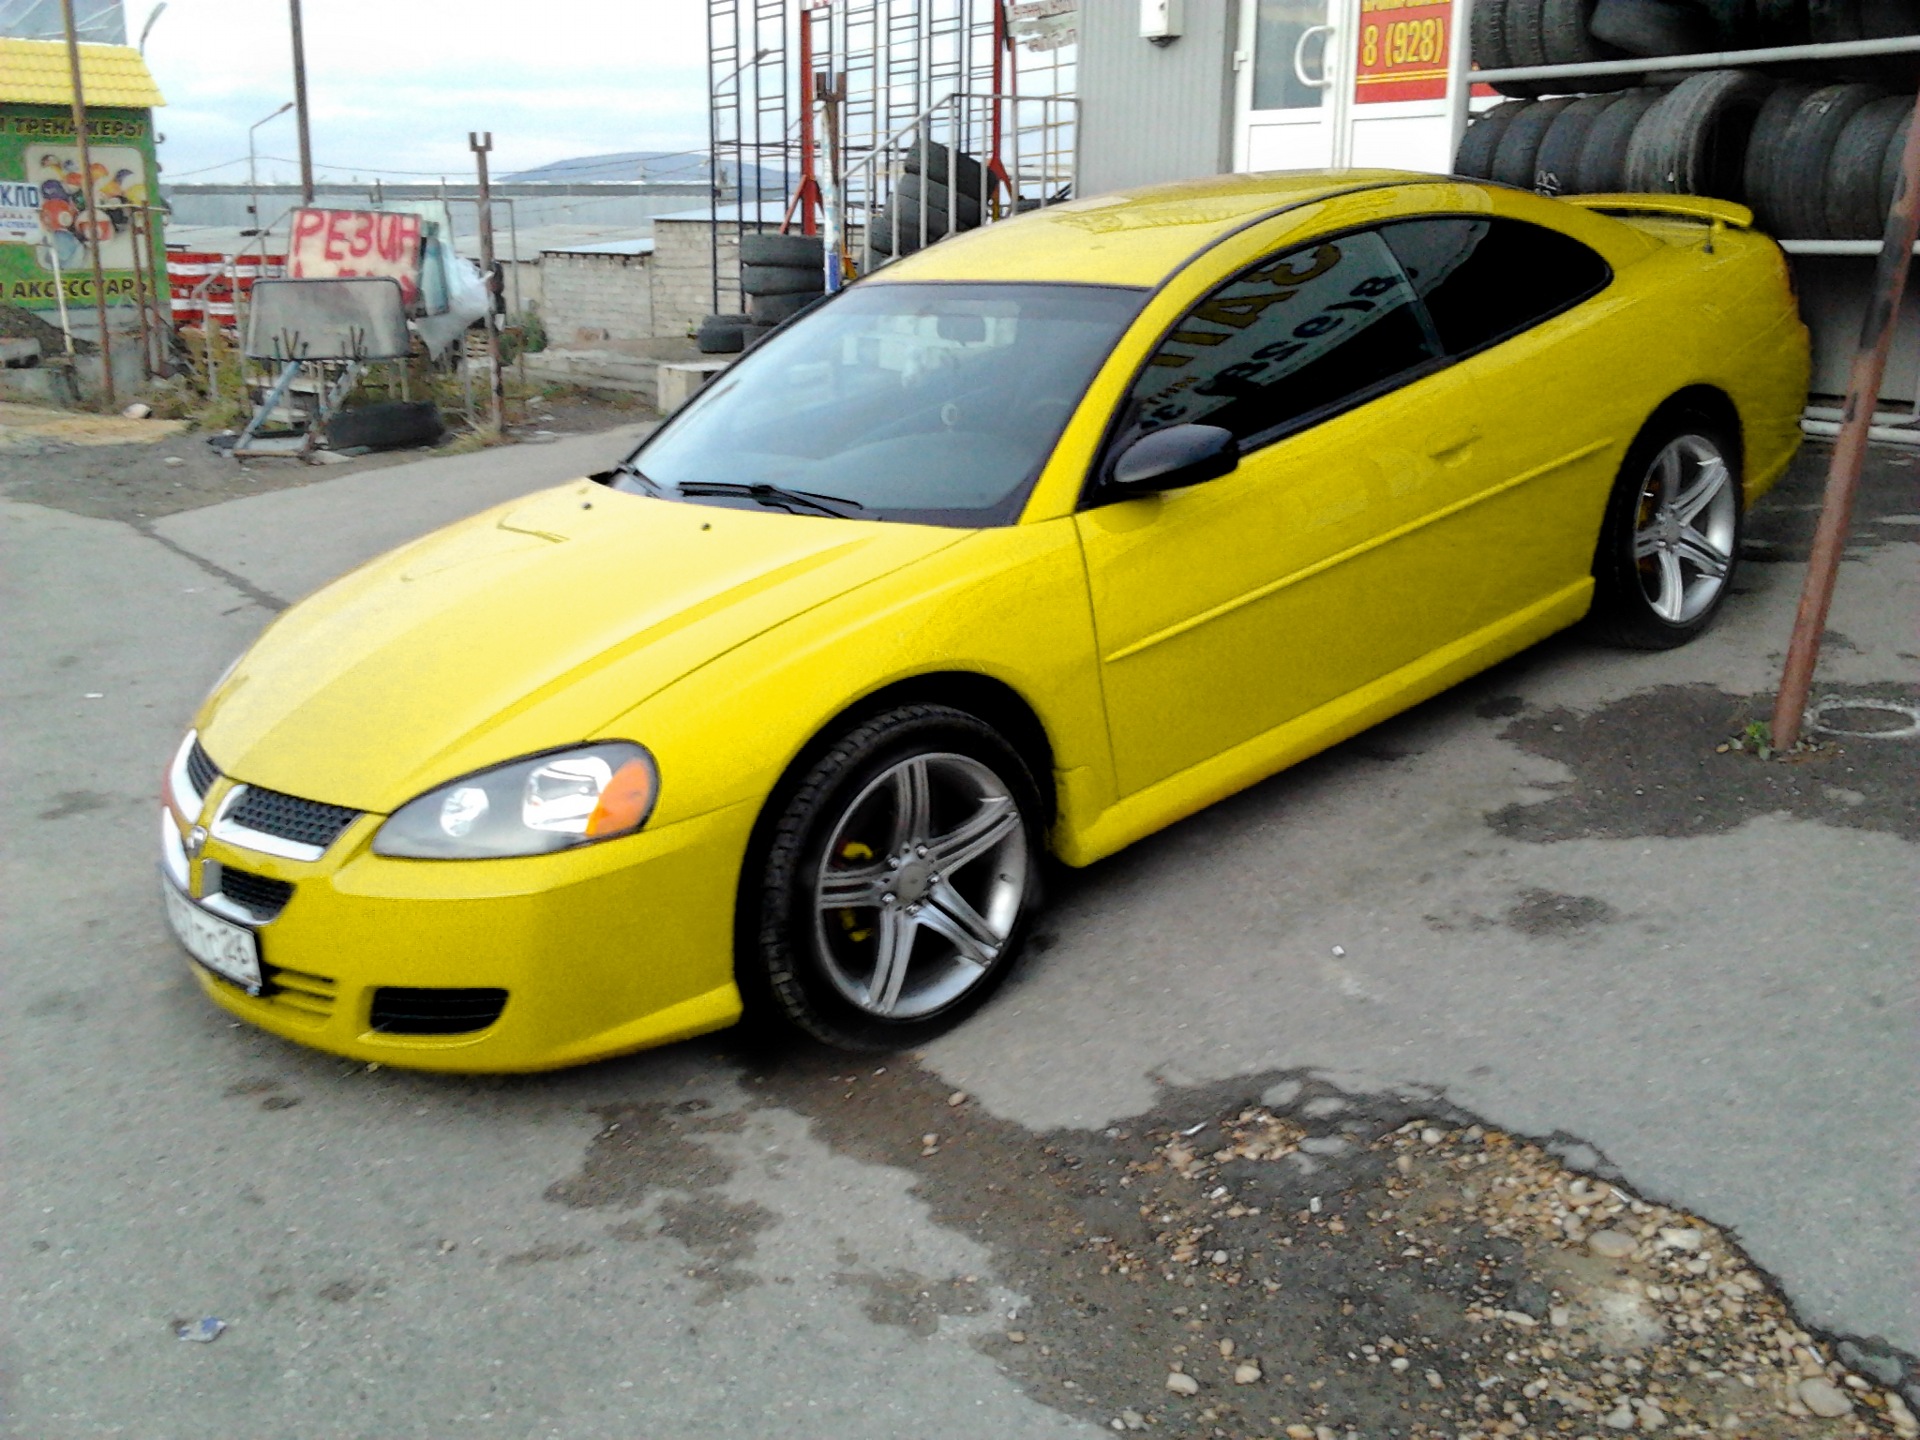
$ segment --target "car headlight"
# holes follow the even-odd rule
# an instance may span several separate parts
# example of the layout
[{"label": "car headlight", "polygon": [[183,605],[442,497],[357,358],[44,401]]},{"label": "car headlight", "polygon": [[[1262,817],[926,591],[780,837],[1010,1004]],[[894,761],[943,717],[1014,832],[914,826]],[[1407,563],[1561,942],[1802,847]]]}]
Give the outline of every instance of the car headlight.
[{"label": "car headlight", "polygon": [[373,851],[382,856],[431,859],[490,858],[548,853],[632,833],[645,825],[658,793],[658,775],[651,755],[632,742],[605,742],[529,757],[449,782],[406,803],[383,823],[373,841]]}]

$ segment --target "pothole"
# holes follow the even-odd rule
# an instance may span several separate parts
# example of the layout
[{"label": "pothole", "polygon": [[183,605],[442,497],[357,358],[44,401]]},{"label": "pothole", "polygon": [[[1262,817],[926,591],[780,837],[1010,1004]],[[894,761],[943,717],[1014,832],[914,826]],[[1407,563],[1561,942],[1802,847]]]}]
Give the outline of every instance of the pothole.
[{"label": "pothole", "polygon": [[[1486,1126],[1432,1098],[1347,1095],[1309,1075],[1268,1075],[1170,1095],[1150,1114],[1103,1130],[1034,1134],[989,1114],[910,1063],[850,1069],[844,1056],[790,1057],[749,1082],[764,1100],[808,1115],[836,1151],[914,1171],[932,1217],[991,1248],[998,1283],[1027,1300],[975,1341],[1039,1400],[1112,1429],[1227,1440],[1484,1440],[1513,1436],[1601,1437],[1620,1432],[1757,1437],[1920,1436],[1901,1394],[1841,1363],[1840,1352],[1796,1320],[1772,1281],[1706,1219],[1641,1197],[1588,1146],[1536,1143]],[[1915,1384],[1908,1357],[1850,1345],[1855,1364]],[[1591,1160],[1589,1173],[1570,1168],[1561,1155]]]}]

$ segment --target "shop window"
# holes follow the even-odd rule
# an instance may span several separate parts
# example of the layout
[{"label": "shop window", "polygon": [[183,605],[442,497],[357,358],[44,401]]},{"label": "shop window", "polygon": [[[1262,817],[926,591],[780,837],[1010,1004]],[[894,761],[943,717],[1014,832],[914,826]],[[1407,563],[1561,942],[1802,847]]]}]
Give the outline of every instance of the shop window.
[{"label": "shop window", "polygon": [[1261,260],[1209,295],[1172,329],[1137,380],[1127,410],[1128,434],[1196,421],[1229,429],[1249,448],[1364,401],[1437,357],[1415,296],[1393,255],[1375,232],[1360,232],[1328,239]]},{"label": "shop window", "polygon": [[1588,247],[1556,231],[1515,220],[1480,217],[1437,217],[1385,225],[1381,230],[1427,309],[1446,353],[1455,357],[1497,342],[1565,310],[1603,289],[1612,277],[1606,262]]}]

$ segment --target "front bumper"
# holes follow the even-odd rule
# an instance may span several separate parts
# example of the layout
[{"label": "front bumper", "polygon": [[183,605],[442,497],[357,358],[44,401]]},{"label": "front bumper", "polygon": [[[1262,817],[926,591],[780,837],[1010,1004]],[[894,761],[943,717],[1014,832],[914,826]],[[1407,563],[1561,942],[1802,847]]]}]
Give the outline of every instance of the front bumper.
[{"label": "front bumper", "polygon": [[[362,815],[314,861],[292,860],[208,836],[198,857],[186,857],[193,820],[163,807],[162,866],[194,898],[205,900],[224,868],[294,887],[272,919],[255,922],[266,984],[259,998],[195,965],[194,971],[208,997],[233,1014],[284,1038],[359,1060],[432,1070],[494,1072],[553,1069],[660,1044],[732,1024],[742,1008],[733,977],[733,908],[753,810],[742,804],[624,838],[544,856],[470,861],[399,860],[372,854],[371,840],[383,816]],[[506,991],[497,1020],[461,1033],[401,1033],[375,1025],[379,991]],[[216,898],[209,907],[231,919],[247,913]],[[206,798],[209,815],[221,800],[218,787]]]}]

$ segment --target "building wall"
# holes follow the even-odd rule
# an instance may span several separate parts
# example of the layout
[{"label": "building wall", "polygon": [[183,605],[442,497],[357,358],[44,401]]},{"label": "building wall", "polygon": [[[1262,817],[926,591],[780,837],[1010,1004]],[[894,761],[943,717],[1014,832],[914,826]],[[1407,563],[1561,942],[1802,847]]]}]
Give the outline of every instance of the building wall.
[{"label": "building wall", "polygon": [[1143,184],[1222,173],[1231,168],[1235,79],[1232,62],[1242,0],[1189,0],[1184,7],[1185,34],[1163,48],[1139,37],[1137,4],[1099,0],[1079,7],[1079,91],[1080,95],[1079,194],[1086,195]]},{"label": "building wall", "polygon": [[601,342],[643,340],[653,337],[654,314],[649,257],[558,253],[545,253],[541,263],[541,315],[551,345],[562,348],[588,346]]},{"label": "building wall", "polygon": [[[654,227],[655,248],[651,265],[654,334],[662,336],[685,335],[697,327],[702,317],[714,312],[710,246],[711,225],[705,220],[655,220]],[[721,312],[735,313],[741,308],[738,290],[738,241],[730,225],[722,223],[719,256]]]}]

